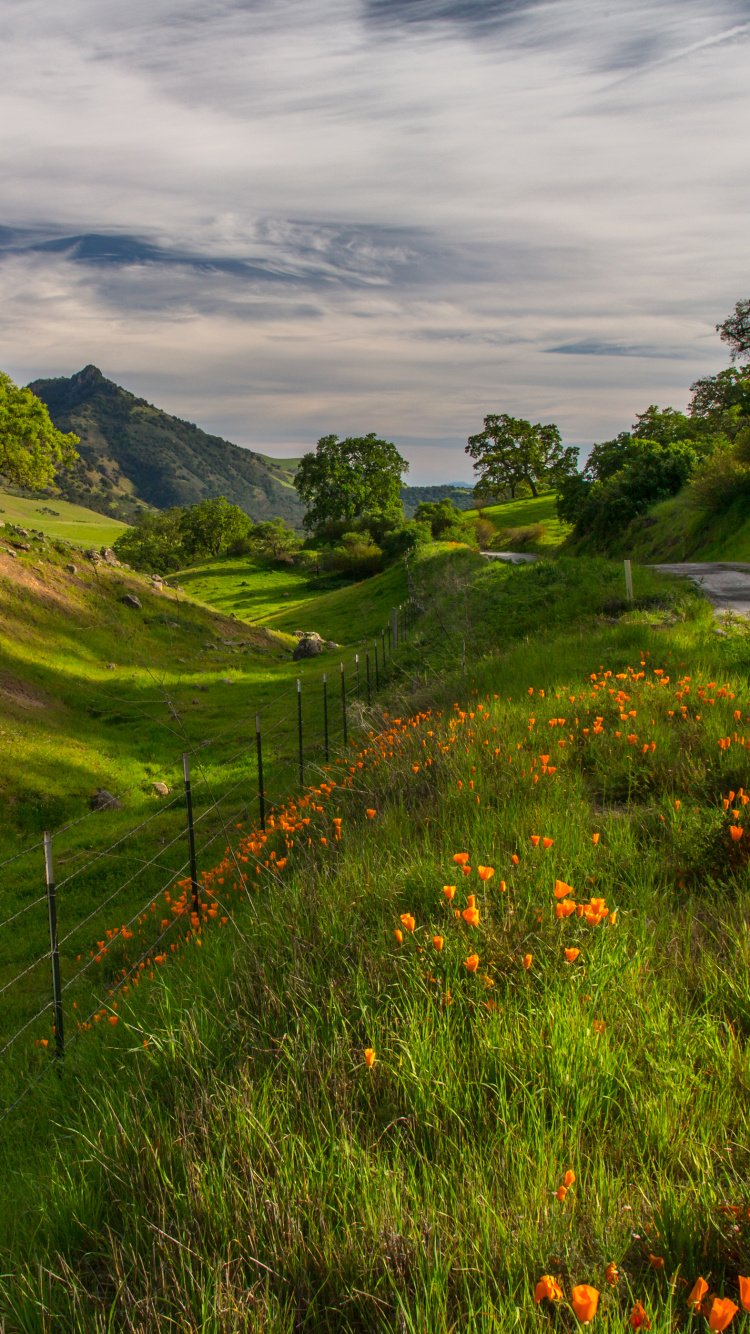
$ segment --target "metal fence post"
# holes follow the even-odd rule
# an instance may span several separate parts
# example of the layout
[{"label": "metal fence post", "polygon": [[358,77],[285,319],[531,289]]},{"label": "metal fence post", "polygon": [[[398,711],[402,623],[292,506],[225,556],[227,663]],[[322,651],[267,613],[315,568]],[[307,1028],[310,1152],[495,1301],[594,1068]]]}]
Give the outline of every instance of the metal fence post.
[{"label": "metal fence post", "polygon": [[328,711],[327,704],[327,676],[325,672],[323,675],[323,710],[324,732],[324,743],[325,759],[328,763],[329,755]]},{"label": "metal fence post", "polygon": [[344,665],[342,661],[340,665],[341,681],[342,715],[343,727],[343,740],[345,746],[347,743],[347,719],[346,702]]},{"label": "metal fence post", "polygon": [[355,653],[356,677],[356,685],[357,701],[360,697],[360,671],[359,654]]},{"label": "metal fence post", "polygon": [[385,631],[384,627],[381,631],[382,659],[382,665],[384,670],[386,660],[386,652]]},{"label": "metal fence post", "polygon": [[301,685],[301,680],[297,678],[297,705],[298,739],[299,771],[299,777],[300,785],[303,785],[304,779],[303,744],[302,702]]},{"label": "metal fence post", "polygon": [[398,622],[398,608],[394,607],[392,610],[392,647],[393,651],[398,651],[398,633],[399,629]]},{"label": "metal fence post", "polygon": [[374,643],[375,673],[375,687],[376,693],[379,689],[378,655],[377,639]]},{"label": "metal fence post", "polygon": [[627,600],[632,601],[633,599],[633,594],[632,573],[631,562],[628,558],[623,561],[624,567],[626,594]]},{"label": "metal fence post", "polygon": [[261,735],[260,714],[255,713],[256,733],[257,766],[258,774],[259,798],[259,804],[260,826],[262,831],[265,831],[265,798],[263,782],[262,746]]},{"label": "metal fence post", "polygon": [[194,828],[192,798],[189,763],[189,755],[185,752],[183,759],[184,782],[187,811],[190,869],[192,892],[192,912],[197,914],[199,910],[199,888],[197,880],[197,875]]},{"label": "metal fence post", "polygon": [[56,1054],[60,1060],[64,1055],[63,1013],[60,974],[56,905],[52,851],[52,835],[48,832],[44,832],[44,843],[45,863],[52,970],[53,999]]},{"label": "metal fence post", "polygon": [[367,700],[368,708],[371,702],[370,668],[370,660],[369,649],[366,649],[366,682]]}]

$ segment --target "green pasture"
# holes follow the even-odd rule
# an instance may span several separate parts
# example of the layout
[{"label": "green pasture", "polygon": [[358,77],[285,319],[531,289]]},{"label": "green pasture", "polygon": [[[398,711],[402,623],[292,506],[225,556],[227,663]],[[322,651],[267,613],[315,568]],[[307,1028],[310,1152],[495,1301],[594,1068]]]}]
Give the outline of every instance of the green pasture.
[{"label": "green pasture", "polygon": [[[569,1304],[572,1286],[589,1283],[601,1294],[591,1329],[626,1334],[635,1300],[642,1301],[657,1334],[708,1328],[685,1304],[696,1278],[738,1303],[738,1277],[750,1266],[748,1117],[750,974],[747,850],[728,830],[748,817],[725,810],[722,799],[748,785],[747,749],[717,741],[750,726],[750,640],[741,625],[717,640],[705,604],[687,589],[643,572],[635,607],[616,615],[615,564],[581,562],[577,610],[573,561],[489,573],[456,552],[421,572],[430,606],[405,652],[408,663],[444,662],[425,679],[398,674],[351,744],[319,777],[338,782],[292,814],[296,832],[271,833],[262,853],[287,858],[283,869],[256,872],[248,894],[220,887],[227,925],[212,925],[136,992],[103,1000],[105,1018],[73,1044],[60,1078],[45,1077],[14,1115],[3,1138],[1,1311],[7,1328],[24,1334],[183,1331],[488,1332],[579,1328]],[[557,879],[579,905],[601,897],[615,922],[555,917]],[[533,1298],[541,1274],[553,1275],[565,1295],[556,1309]],[[466,677],[455,672],[463,623],[470,626]],[[472,599],[481,588],[488,611],[484,645]],[[32,1048],[28,1073],[43,1072],[50,1051]],[[475,895],[479,925],[457,917]],[[562,1202],[555,1195],[568,1170],[576,1178]],[[230,841],[239,854],[251,820]],[[456,853],[469,855],[469,876],[455,863]]]},{"label": "green pasture", "polygon": [[19,497],[0,490],[0,520],[20,526],[40,530],[51,538],[66,539],[85,548],[111,544],[128,525],[82,507],[58,499],[42,497],[31,499]]},{"label": "green pasture", "polygon": [[[521,549],[542,550],[559,546],[571,530],[571,526],[560,520],[556,512],[556,496],[554,492],[547,492],[535,498],[531,497],[484,507],[481,512],[481,517],[492,522],[501,534],[508,533],[513,541],[514,530],[543,525],[543,531],[533,538],[530,546]],[[476,512],[468,511],[464,517],[470,521],[478,517]],[[499,549],[495,540],[491,549]]]}]

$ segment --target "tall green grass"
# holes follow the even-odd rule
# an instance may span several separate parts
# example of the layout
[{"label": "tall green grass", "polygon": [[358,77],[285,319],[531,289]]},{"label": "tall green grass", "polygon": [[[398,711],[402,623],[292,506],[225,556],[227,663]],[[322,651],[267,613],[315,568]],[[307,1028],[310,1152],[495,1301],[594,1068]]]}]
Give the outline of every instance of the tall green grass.
[{"label": "tall green grass", "polygon": [[[750,1260],[749,1226],[720,1207],[748,1204],[748,1036],[750,1025],[746,844],[731,841],[723,798],[747,784],[747,749],[717,740],[750,725],[748,640],[740,629],[718,643],[699,614],[655,628],[647,607],[615,627],[592,616],[547,627],[532,604],[525,627],[518,604],[512,642],[492,642],[456,684],[438,674],[366,721],[360,740],[317,788],[309,826],[271,835],[249,894],[221,887],[234,918],[157,975],[149,991],[120,1006],[117,1027],[99,1025],[75,1044],[61,1078],[48,1078],[5,1126],[2,1308],[8,1331],[241,1331],[498,1330],[577,1326],[566,1302],[554,1313],[533,1301],[541,1273],[601,1290],[597,1328],[625,1331],[634,1298],[643,1299],[657,1331],[702,1327],[686,1310],[685,1295],[700,1272],[715,1292],[733,1296]],[[554,915],[554,879],[573,885],[577,902],[603,896],[617,920],[596,927]],[[461,874],[452,857],[461,851],[496,873],[487,883]],[[479,927],[455,919],[470,892],[478,898]],[[636,710],[637,749],[625,740],[622,710]],[[271,847],[288,860],[278,876],[261,866]],[[578,1179],[562,1203],[554,1195],[568,1168]],[[690,695],[676,702],[676,681],[691,675]],[[590,673],[612,672],[593,696]],[[604,1273],[611,1260],[621,1267],[613,1288]],[[417,919],[413,934],[400,926],[405,912]],[[631,665],[645,680],[616,679]],[[605,731],[594,738],[591,721],[601,713]],[[463,963],[475,951],[481,960],[474,974]],[[699,703],[697,684],[717,683]],[[564,946],[582,951],[567,964]]]}]

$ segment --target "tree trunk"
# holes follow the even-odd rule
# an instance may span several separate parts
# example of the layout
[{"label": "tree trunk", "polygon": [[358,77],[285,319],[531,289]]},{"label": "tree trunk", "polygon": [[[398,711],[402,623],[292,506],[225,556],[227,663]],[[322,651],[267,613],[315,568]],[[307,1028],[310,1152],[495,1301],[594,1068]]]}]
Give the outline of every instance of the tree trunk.
[{"label": "tree trunk", "polygon": [[526,479],[531,489],[533,498],[538,498],[538,494],[535,483],[533,478],[527,474]]}]

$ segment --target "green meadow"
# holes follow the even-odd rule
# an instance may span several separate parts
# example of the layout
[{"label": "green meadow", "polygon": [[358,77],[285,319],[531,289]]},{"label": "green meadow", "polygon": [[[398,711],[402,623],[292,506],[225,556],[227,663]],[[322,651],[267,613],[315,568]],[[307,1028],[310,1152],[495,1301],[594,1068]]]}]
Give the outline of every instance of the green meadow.
[{"label": "green meadow", "polygon": [[[748,760],[750,640],[742,623],[717,638],[709,607],[689,586],[635,568],[635,604],[625,603],[621,563],[563,557],[524,567],[489,565],[467,548],[434,547],[408,568],[294,602],[295,573],[209,562],[164,595],[122,571],[67,573],[63,557],[38,545],[3,572],[3,723],[6,856],[33,844],[44,822],[86,817],[61,840],[59,916],[97,912],[63,947],[63,981],[83,964],[87,973],[64,996],[67,1056],[57,1065],[49,1011],[2,1057],[5,1106],[30,1079],[39,1081],[3,1123],[0,1315],[13,1334],[287,1331],[571,1330],[631,1330],[638,1301],[656,1332],[709,1328],[686,1300],[699,1276],[713,1299],[741,1304],[738,1279],[750,1266],[747,1041],[750,1025]],[[303,785],[296,774],[296,678],[319,704],[323,670],[332,676],[408,594],[424,609],[369,706],[351,679],[348,745],[333,722],[328,765],[320,752],[320,712],[312,711]],[[179,753],[188,747],[213,795],[199,861],[201,899],[194,920],[184,891],[185,811],[179,799]],[[277,712],[279,789],[262,839],[253,792],[253,711],[288,690]],[[2,986],[44,947],[44,905],[3,927]],[[345,647],[303,664],[289,661],[292,629],[316,629]],[[122,812],[85,813],[91,787],[133,783]],[[2,866],[8,916],[38,894],[38,851],[35,883]],[[129,928],[115,892],[127,867],[143,894]],[[3,1022],[44,994],[44,977],[33,972]],[[142,819],[151,821],[110,860],[97,854]],[[221,740],[201,760],[200,742],[237,725],[241,746]],[[119,601],[132,588],[144,603],[136,614]],[[162,799],[150,787],[160,777],[174,790]]]},{"label": "green meadow", "polygon": [[128,525],[88,509],[54,498],[23,498],[0,490],[0,517],[4,522],[41,531],[51,538],[64,539],[83,547],[110,545]]}]

